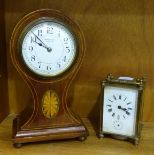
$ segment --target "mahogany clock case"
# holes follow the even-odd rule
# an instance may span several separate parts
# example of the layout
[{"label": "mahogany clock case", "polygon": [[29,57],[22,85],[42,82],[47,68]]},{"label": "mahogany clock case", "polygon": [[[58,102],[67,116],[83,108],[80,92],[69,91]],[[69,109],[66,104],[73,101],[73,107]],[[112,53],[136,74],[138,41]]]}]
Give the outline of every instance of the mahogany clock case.
[{"label": "mahogany clock case", "polygon": [[[38,10],[31,13],[27,15],[19,21],[14,30],[11,38],[10,47],[10,52],[12,59],[14,65],[19,73],[26,83],[30,89],[33,96],[34,103],[29,103],[28,109],[24,111],[14,120],[13,125],[13,143],[18,144],[28,142],[47,140],[59,139],[70,138],[74,138],[78,137],[83,140],[88,136],[88,132],[86,128],[83,124],[79,117],[74,114],[68,107],[71,103],[69,96],[68,98],[69,89],[71,86],[72,82],[80,68],[84,54],[85,50],[85,42],[83,34],[78,26],[69,18],[62,13],[58,11],[47,9]],[[51,19],[54,21],[58,21],[68,26],[72,31],[76,38],[77,48],[77,54],[73,64],[67,71],[62,74],[58,76],[52,77],[42,77],[35,74],[27,68],[22,59],[19,53],[20,49],[20,40],[22,35],[29,24],[39,19],[44,19],[42,20]],[[57,115],[51,119],[45,117],[42,112],[42,98],[47,91],[53,91],[57,93],[59,97],[60,103],[59,111]],[[30,109],[29,107],[34,107]]]}]

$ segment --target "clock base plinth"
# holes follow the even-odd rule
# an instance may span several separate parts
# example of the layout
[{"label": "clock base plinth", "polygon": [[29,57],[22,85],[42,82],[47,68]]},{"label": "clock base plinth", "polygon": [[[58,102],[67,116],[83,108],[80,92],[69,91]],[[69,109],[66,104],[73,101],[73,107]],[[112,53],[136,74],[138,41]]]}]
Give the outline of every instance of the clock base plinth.
[{"label": "clock base plinth", "polygon": [[127,140],[129,138],[127,137],[122,136],[118,135],[111,135],[112,138],[120,140]]},{"label": "clock base plinth", "polygon": [[88,131],[87,130],[83,124],[83,123],[77,125],[67,126],[54,128],[50,127],[44,128],[31,129],[20,129],[19,122],[19,117],[18,117],[14,119],[13,124],[13,135],[12,140],[14,144],[14,146],[18,148],[22,146],[23,143],[35,142],[44,141],[55,140],[70,139],[77,138],[80,140],[84,140],[86,139],[88,135]]}]

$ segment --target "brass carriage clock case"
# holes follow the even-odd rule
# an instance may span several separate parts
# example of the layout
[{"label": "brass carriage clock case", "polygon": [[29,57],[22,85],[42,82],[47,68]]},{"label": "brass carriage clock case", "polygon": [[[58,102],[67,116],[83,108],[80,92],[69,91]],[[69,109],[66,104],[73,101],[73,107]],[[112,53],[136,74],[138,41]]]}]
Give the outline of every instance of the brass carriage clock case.
[{"label": "brass carriage clock case", "polygon": [[100,116],[100,120],[99,137],[102,138],[107,135],[111,136],[118,139],[131,141],[135,144],[138,144],[140,138],[142,125],[142,121],[143,99],[143,94],[145,83],[145,79],[143,78],[120,77],[115,77],[111,75],[113,74],[109,74],[106,79],[102,82],[102,90],[101,101]]}]

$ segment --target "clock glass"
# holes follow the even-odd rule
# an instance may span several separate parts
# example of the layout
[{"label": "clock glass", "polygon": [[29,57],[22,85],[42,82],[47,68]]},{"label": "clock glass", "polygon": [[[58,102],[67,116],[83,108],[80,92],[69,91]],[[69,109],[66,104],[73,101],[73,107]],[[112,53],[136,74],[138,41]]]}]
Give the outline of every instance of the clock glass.
[{"label": "clock glass", "polygon": [[135,135],[135,129],[137,109],[137,105],[138,91],[137,89],[133,89],[121,87],[118,87],[106,86],[104,90],[104,101],[103,111],[104,115],[103,120],[103,131],[106,132],[121,135],[127,136],[131,137]]},{"label": "clock glass", "polygon": [[77,50],[76,49],[76,42],[73,34],[68,27],[60,22],[50,19],[39,19],[34,22],[29,24],[22,34],[20,45],[21,45],[21,54],[25,64],[31,71],[37,74],[42,76],[49,77],[56,76],[64,72],[71,67],[71,66],[75,59]]}]

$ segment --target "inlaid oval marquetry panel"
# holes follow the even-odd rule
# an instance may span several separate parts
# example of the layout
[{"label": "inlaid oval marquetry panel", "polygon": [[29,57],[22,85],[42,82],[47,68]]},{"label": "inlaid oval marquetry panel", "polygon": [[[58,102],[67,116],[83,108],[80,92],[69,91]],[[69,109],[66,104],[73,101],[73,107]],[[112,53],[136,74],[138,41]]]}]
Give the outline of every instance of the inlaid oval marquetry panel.
[{"label": "inlaid oval marquetry panel", "polygon": [[57,114],[59,110],[59,102],[60,104],[59,98],[57,94],[57,93],[52,90],[47,90],[49,91],[46,91],[43,97],[42,102],[42,111],[45,117],[50,118],[50,119],[55,117]]}]

